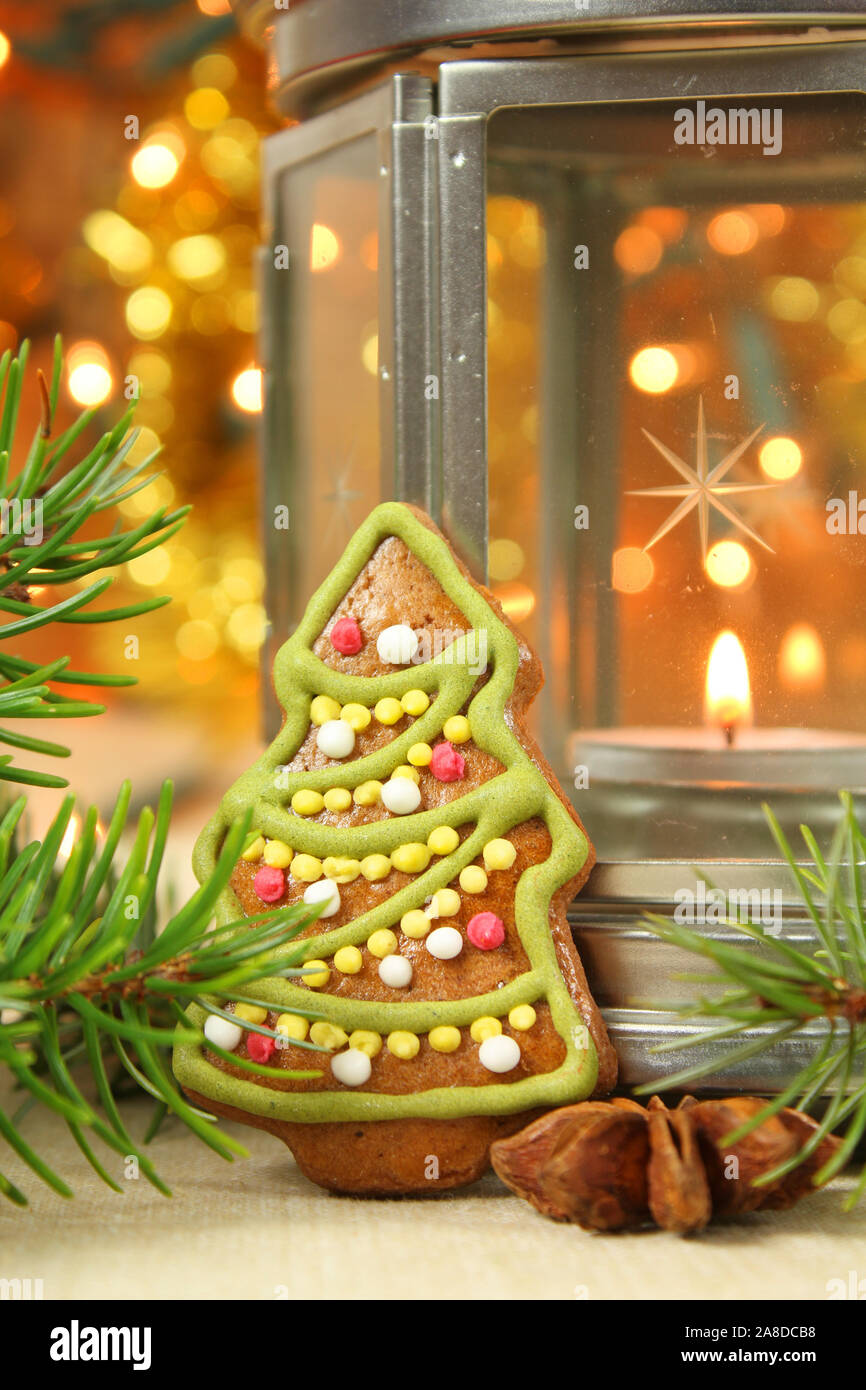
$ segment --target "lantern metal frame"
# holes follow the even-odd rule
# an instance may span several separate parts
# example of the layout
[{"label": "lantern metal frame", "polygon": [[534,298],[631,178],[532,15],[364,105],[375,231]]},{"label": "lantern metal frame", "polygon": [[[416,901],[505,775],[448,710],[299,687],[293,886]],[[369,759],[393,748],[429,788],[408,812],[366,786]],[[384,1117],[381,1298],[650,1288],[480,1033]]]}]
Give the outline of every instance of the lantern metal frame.
[{"label": "lantern metal frame", "polygon": [[[518,108],[866,92],[866,41],[834,27],[858,22],[856,5],[838,4],[834,15],[816,15],[812,6],[792,3],[784,14],[752,0],[720,7],[705,0],[670,0],[662,6],[594,0],[594,28],[639,26],[650,16],[664,27],[688,17],[689,27],[723,22],[733,27],[820,22],[825,31],[780,44],[779,34],[737,47],[707,45],[698,34],[687,49],[552,56],[505,56],[456,58],[452,50],[431,75],[400,72],[264,142],[264,247],[260,260],[265,407],[263,423],[264,492],[267,502],[280,495],[279,452],[288,436],[291,403],[272,381],[288,310],[285,277],[273,268],[273,247],[281,241],[279,181],[286,171],[363,135],[376,135],[379,153],[379,378],[381,495],[420,504],[436,518],[479,580],[487,577],[486,142],[489,117],[504,106]],[[687,863],[669,862],[600,864],[570,914],[629,1083],[660,1079],[678,1069],[675,1054],[652,1056],[651,1048],[663,1039],[682,1037],[705,1026],[660,1010],[654,1001],[671,998],[671,972],[693,966],[637,924],[642,910],[673,912],[673,893],[693,875]],[[503,8],[497,0],[475,5],[471,33],[465,30],[465,6],[438,6],[434,36],[426,5],[417,25],[397,6],[408,31],[388,27],[393,4],[376,5],[376,35],[359,38],[370,7],[343,7],[335,0],[312,0],[276,21],[271,34],[283,110],[297,109],[348,81],[433,42],[479,42],[481,30],[525,40],[531,15],[534,37],[556,33],[570,44],[589,24],[575,25],[574,7],[548,0],[506,6],[507,22],[495,23]],[[769,1052],[719,1071],[710,1088],[780,1091],[815,1046],[819,1024]],[[281,640],[292,624],[285,597],[293,592],[292,552],[264,527],[271,613]],[[722,890],[750,880],[759,866],[763,881],[787,885],[781,866],[722,861],[701,867]],[[785,899],[785,939],[813,939],[796,903]],[[317,32],[315,21],[337,12],[350,17],[348,30]],[[251,27],[261,22],[261,5],[244,4]],[[630,981],[640,988],[641,998],[622,1007]],[[440,387],[433,398],[422,387],[433,377]],[[269,722],[275,727],[279,713],[272,703]]]}]

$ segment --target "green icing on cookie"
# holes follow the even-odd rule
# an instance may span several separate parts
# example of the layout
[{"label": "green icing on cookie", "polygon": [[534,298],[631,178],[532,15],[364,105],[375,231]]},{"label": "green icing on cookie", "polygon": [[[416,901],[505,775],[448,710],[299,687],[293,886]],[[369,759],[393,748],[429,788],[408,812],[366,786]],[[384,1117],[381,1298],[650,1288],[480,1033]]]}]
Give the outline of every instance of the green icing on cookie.
[{"label": "green icing on cookie", "polygon": [[[184,1087],[252,1114],[297,1122],[440,1118],[504,1114],[579,1100],[592,1092],[598,1067],[596,1050],[559,969],[548,921],[550,900],[586,863],[588,843],[539,769],[518,742],[504,716],[520,663],[516,638],[461,573],[446,543],[403,505],[388,502],[375,509],[354,536],[337,566],[312,598],[299,628],[276,655],[273,683],[286,716],[283,728],[260,760],[235,783],[195,845],[194,866],[200,883],[211,877],[227,827],[252,805],[255,827],[268,837],[282,839],[297,852],[358,858],[426,839],[437,825],[474,826],[469,837],[377,907],[341,927],[280,949],[274,956],[291,962],[330,957],[343,945],[363,946],[373,929],[395,925],[408,909],[421,907],[434,891],[452,882],[490,840],[537,816],[547,824],[553,846],[549,858],[523,872],[515,894],[514,921],[530,965],[529,971],[489,994],[451,1001],[372,1002],[314,992],[288,978],[277,977],[256,984],[257,996],[281,1010],[316,1014],[349,1030],[363,1028],[386,1034],[399,1028],[422,1034],[443,1023],[465,1028],[480,1015],[504,1016],[516,1004],[544,1001],[567,1050],[565,1060],[554,1071],[515,1081],[392,1094],[341,1087],[325,1092],[275,1091],[212,1066],[199,1045],[179,1045],[174,1052],[174,1071]],[[416,741],[433,742],[448,717],[464,708],[478,677],[468,662],[465,636],[432,660],[369,679],[337,673],[313,654],[312,645],[381,541],[395,535],[425,564],[477,633],[485,633],[490,677],[467,706],[474,743],[498,760],[506,771],[443,807],[352,827],[336,827],[295,816],[289,807],[294,792],[303,788],[354,787],[369,779],[384,781]],[[284,771],[308,733],[310,697],[319,694],[372,707],[383,696],[399,697],[413,687],[435,696],[425,713],[383,747],[348,764],[289,774]],[[217,906],[218,926],[244,915],[235,893],[227,887]],[[189,1011],[190,1020],[201,1025],[205,1012],[194,1004]]]}]

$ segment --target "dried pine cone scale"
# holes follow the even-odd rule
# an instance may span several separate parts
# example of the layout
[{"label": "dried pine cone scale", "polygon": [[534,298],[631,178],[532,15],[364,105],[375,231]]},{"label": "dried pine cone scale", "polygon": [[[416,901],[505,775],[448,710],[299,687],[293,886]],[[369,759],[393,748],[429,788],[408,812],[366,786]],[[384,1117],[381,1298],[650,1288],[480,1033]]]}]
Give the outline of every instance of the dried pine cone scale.
[{"label": "dried pine cone scale", "polygon": [[840,1140],[829,1135],[803,1163],[768,1185],[754,1186],[755,1180],[796,1155],[817,1128],[812,1118],[788,1108],[768,1118],[735,1144],[721,1142],[766,1105],[757,1097],[737,1097],[699,1102],[687,1096],[674,1111],[654,1096],[646,1109],[630,1100],[592,1101],[552,1111],[517,1134],[492,1145],[491,1160],[499,1178],[546,1216],[581,1225],[584,1229],[609,1231],[631,1229],[652,1223],[665,1230],[685,1234],[703,1229],[710,1221],[760,1209],[783,1209],[814,1190],[812,1178],[839,1147]]}]

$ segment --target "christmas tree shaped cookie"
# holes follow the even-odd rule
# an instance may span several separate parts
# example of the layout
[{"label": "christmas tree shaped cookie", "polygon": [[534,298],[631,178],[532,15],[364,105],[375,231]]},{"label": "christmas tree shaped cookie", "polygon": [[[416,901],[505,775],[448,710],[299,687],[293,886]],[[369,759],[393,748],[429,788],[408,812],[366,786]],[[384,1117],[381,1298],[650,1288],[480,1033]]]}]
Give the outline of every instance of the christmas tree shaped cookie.
[{"label": "christmas tree shaped cookie", "polygon": [[[617,1064],[566,924],[565,906],[589,873],[593,857],[587,837],[521,720],[542,681],[539,663],[486,590],[474,583],[428,518],[404,504],[378,506],[362,526],[275,661],[274,684],[286,721],[264,756],[233,786],[196,846],[195,872],[206,882],[229,824],[252,807],[254,832],[219,906],[220,924],[301,900],[317,904],[321,913],[285,951],[304,974],[280,975],[254,987],[262,1006],[234,1005],[235,1023],[192,1006],[191,1015],[228,1057],[207,1047],[180,1046],[174,1068],[184,1089],[211,1110],[270,1130],[287,1142],[308,1177],[339,1192],[430,1192],[473,1180],[487,1168],[490,1142],[515,1131],[539,1111],[611,1089]],[[253,1073],[232,1063],[235,1056],[264,1065],[268,1073]],[[317,1070],[307,1080],[278,1073]]]}]

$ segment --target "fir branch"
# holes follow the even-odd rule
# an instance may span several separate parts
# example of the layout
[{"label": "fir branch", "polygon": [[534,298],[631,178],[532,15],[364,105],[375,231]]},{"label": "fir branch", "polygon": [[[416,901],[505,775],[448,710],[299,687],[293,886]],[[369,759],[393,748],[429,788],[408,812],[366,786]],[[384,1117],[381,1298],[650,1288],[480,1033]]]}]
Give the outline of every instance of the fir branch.
[{"label": "fir branch", "polygon": [[[112,1154],[137,1158],[140,1172],[162,1193],[170,1191],[122,1122],[109,1069],[116,1056],[123,1068],[158,1104],[144,1142],[152,1137],[166,1113],[170,1112],[227,1160],[246,1150],[214,1125],[214,1117],[188,1102],[172,1077],[166,1050],[176,1041],[203,1041],[201,1032],[190,1025],[182,1009],[194,998],[215,1014],[225,1012],[211,997],[238,1002],[253,997],[246,988],[268,975],[302,973],[294,953],[280,950],[317,916],[317,909],[300,904],[210,931],[215,901],[226,885],[248,833],[248,818],[229,829],[214,875],[166,924],[161,934],[151,930],[171,810],[171,785],[166,783],[155,813],[147,807],[140,813],[131,844],[118,870],[118,846],[127,824],[131,796],[128,783],[121,790],[102,845],[94,808],[86,814],[77,840],[64,863],[59,852],[74,812],[74,798],[67,797],[41,841],[15,848],[26,802],[21,796],[0,820],[0,1068],[9,1072],[29,1103],[46,1106],[64,1120],[92,1169],[116,1191],[121,1187],[91,1143],[97,1141]],[[30,1145],[20,1130],[21,1108],[12,1116],[0,1108],[0,1140],[62,1197],[72,1195],[68,1184]],[[17,1186],[0,1173],[0,1193],[21,1206],[27,1199]],[[256,1074],[273,1075],[273,1070],[231,1055],[229,1061]],[[74,1073],[82,1068],[96,1093],[90,1101]],[[282,1077],[319,1076],[313,1071],[280,1071]]]},{"label": "fir branch", "polygon": [[[783,1092],[724,1141],[734,1143],[789,1103],[807,1109],[829,1094],[830,1099],[810,1140],[791,1160],[761,1177],[760,1183],[771,1183],[809,1157],[828,1133],[842,1129],[843,1143],[833,1158],[813,1179],[816,1186],[830,1179],[849,1160],[866,1134],[866,917],[862,872],[866,853],[866,834],[858,823],[851,793],[841,792],[842,815],[826,859],[809,827],[799,827],[812,864],[800,864],[775,815],[767,805],[763,809],[782,859],[786,863],[817,939],[811,954],[734,919],[722,919],[724,925],[761,945],[757,952],[713,939],[666,917],[648,913],[643,921],[661,940],[711,961],[719,973],[699,979],[729,986],[719,998],[703,998],[678,1010],[681,1016],[729,1019],[729,1024],[653,1050],[672,1051],[740,1036],[743,1043],[732,1051],[713,1049],[711,1056],[667,1078],[637,1087],[637,1094],[684,1087],[713,1075],[733,1062],[755,1056],[809,1026],[823,1025],[812,1055]],[[866,1190],[866,1167],[846,1206],[849,1210]]]},{"label": "fir branch", "polygon": [[[51,438],[62,372],[61,343],[57,339],[50,384],[37,372],[42,417],[19,470],[10,476],[22,390],[29,349],[26,341],[15,358],[8,351],[0,359],[0,612],[10,619],[0,623],[0,644],[53,623],[74,625],[126,621],[168,604],[169,597],[156,596],[108,609],[93,605],[115,582],[111,573],[171,538],[183,524],[189,508],[159,508],[129,531],[116,524],[107,533],[81,540],[78,533],[99,514],[117,505],[153,481],[154,452],[131,468],[125,463],[137,437],[130,408],[77,462],[71,463],[70,452],[94,420],[95,411],[86,411],[56,439]],[[46,719],[88,717],[104,712],[104,705],[54,692],[53,683],[100,687],[132,685],[135,677],[71,670],[66,656],[41,665],[0,650],[0,719]],[[0,780],[56,788],[68,786],[65,777],[17,766],[10,754],[0,756]],[[68,757],[66,746],[0,726],[0,745],[50,757]],[[58,586],[78,585],[77,590],[39,605],[37,593],[54,594]]]}]

